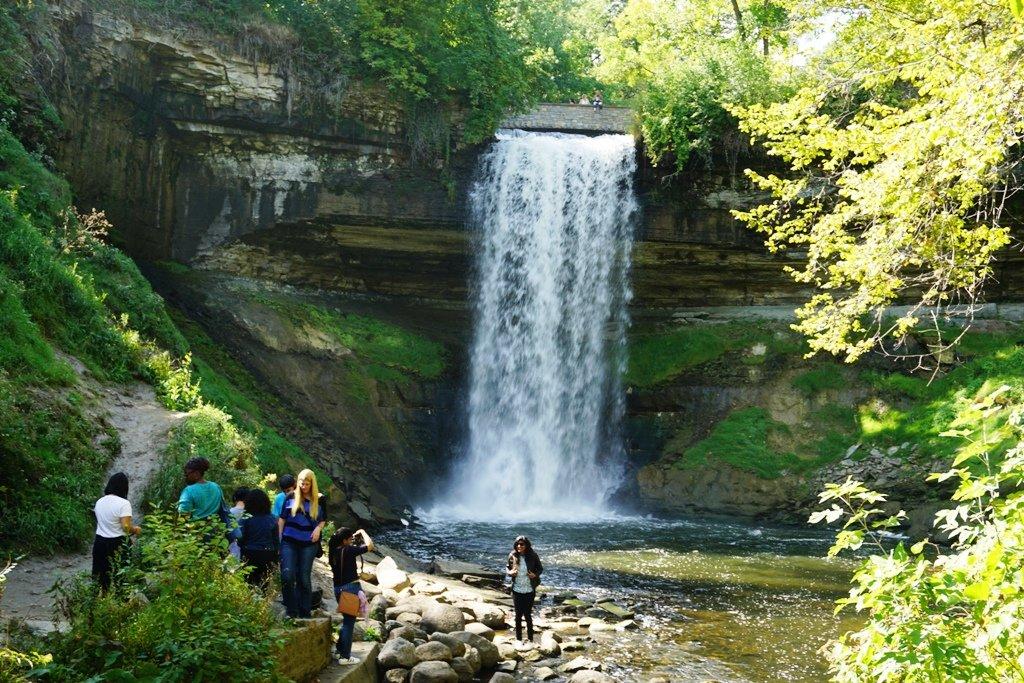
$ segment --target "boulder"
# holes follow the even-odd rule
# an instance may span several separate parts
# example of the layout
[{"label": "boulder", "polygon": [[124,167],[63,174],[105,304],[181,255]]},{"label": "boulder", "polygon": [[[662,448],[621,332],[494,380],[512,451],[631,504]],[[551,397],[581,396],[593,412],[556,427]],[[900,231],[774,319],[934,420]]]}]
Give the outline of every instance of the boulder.
[{"label": "boulder", "polygon": [[585,669],[590,670],[600,671],[602,666],[599,662],[585,657],[579,657],[569,661],[561,666],[560,670],[565,673],[574,673]]},{"label": "boulder", "polygon": [[539,667],[533,671],[533,675],[537,680],[544,681],[553,679],[558,677],[558,675],[554,670],[549,667]]},{"label": "boulder", "polygon": [[401,638],[411,642],[419,640],[427,641],[428,635],[415,626],[404,625],[389,632],[388,637],[389,641],[397,638]]},{"label": "boulder", "polygon": [[381,589],[388,589],[400,592],[411,585],[407,573],[399,569],[394,560],[390,557],[384,557],[377,566],[376,573],[378,584]]},{"label": "boulder", "polygon": [[450,665],[457,674],[460,683],[468,683],[473,680],[475,673],[472,667],[466,659],[462,657],[454,657],[450,663]]},{"label": "boulder", "polygon": [[570,683],[617,683],[618,680],[607,674],[598,671],[590,670],[582,670],[573,674],[571,678],[569,679]]},{"label": "boulder", "polygon": [[584,643],[578,640],[573,640],[571,641],[562,643],[561,648],[563,652],[576,652],[584,650],[586,647]]},{"label": "boulder", "polygon": [[490,683],[514,683],[515,679],[513,675],[509,673],[505,672],[496,672],[490,679]]},{"label": "boulder", "polygon": [[370,605],[369,618],[384,622],[386,619],[386,611],[388,607],[387,599],[382,595],[377,595],[370,600]]},{"label": "boulder", "polygon": [[495,636],[495,631],[489,627],[479,622],[473,622],[466,624],[463,630],[481,636],[489,641],[493,641]]},{"label": "boulder", "polygon": [[613,631],[617,629],[617,625],[598,620],[591,624],[589,628],[590,633],[594,633],[604,631]]},{"label": "boulder", "polygon": [[384,679],[385,683],[406,683],[409,676],[409,670],[404,668],[393,668],[395,669],[390,669],[384,672]]},{"label": "boulder", "polygon": [[467,602],[456,604],[459,608],[470,612],[476,620],[493,629],[500,629],[505,627],[506,623],[505,621],[506,617],[504,610],[498,607],[482,602]]},{"label": "boulder", "polygon": [[385,639],[395,630],[404,626],[402,623],[395,620],[386,620],[384,623],[384,633]]},{"label": "boulder", "polygon": [[446,644],[436,641],[429,641],[415,648],[416,655],[419,661],[439,661],[450,662],[453,656],[451,650]]},{"label": "boulder", "polygon": [[437,596],[444,592],[446,589],[444,585],[429,581],[422,580],[412,584],[412,591],[417,594],[432,596]]},{"label": "boulder", "polygon": [[380,668],[386,670],[394,668],[412,668],[418,661],[416,654],[416,649],[413,643],[403,638],[397,637],[384,644],[377,656],[377,663]]},{"label": "boulder", "polygon": [[475,675],[481,670],[482,666],[481,658],[477,649],[467,644],[464,657],[463,657],[473,670]]},{"label": "boulder", "polygon": [[367,630],[372,628],[375,632],[379,639],[383,640],[383,626],[380,622],[371,619],[365,620],[358,619],[354,625],[353,636],[354,641],[362,642],[367,640]]},{"label": "boulder", "polygon": [[503,642],[496,645],[501,659],[508,660],[518,661],[521,659],[521,655],[512,644]]},{"label": "boulder", "polygon": [[448,577],[461,579],[465,576],[479,577],[500,583],[504,578],[504,573],[492,570],[482,566],[460,561],[435,558],[428,569],[429,573]]},{"label": "boulder", "polygon": [[426,661],[418,664],[412,668],[409,678],[409,683],[458,683],[459,677],[457,673],[446,662],[440,661]]},{"label": "boulder", "polygon": [[422,619],[421,615],[414,612],[403,612],[396,617],[396,620],[401,623],[406,625],[417,626],[421,623]]},{"label": "boulder", "polygon": [[597,607],[609,613],[618,619],[633,619],[636,613],[612,602],[604,602],[598,604]]},{"label": "boulder", "polygon": [[538,649],[535,649],[524,652],[521,657],[523,662],[536,662],[545,657]]},{"label": "boulder", "polygon": [[556,657],[560,655],[561,651],[561,645],[555,640],[553,632],[544,632],[541,637],[539,647],[540,652],[546,656],[551,657]]},{"label": "boulder", "polygon": [[446,633],[437,632],[429,636],[429,641],[439,642],[443,643],[451,650],[453,657],[464,657],[466,650],[466,645],[461,641]]},{"label": "boulder", "polygon": [[476,649],[480,656],[481,667],[487,669],[494,668],[501,659],[497,648],[494,644],[482,637],[465,631],[451,633],[451,635],[461,641],[468,646]]},{"label": "boulder", "polygon": [[454,606],[437,603],[424,610],[420,624],[420,628],[429,634],[436,632],[449,633],[455,631],[463,631],[465,627],[465,622],[462,611]]},{"label": "boulder", "polygon": [[639,626],[634,620],[630,619],[617,623],[614,628],[619,631],[634,630],[638,630]]}]

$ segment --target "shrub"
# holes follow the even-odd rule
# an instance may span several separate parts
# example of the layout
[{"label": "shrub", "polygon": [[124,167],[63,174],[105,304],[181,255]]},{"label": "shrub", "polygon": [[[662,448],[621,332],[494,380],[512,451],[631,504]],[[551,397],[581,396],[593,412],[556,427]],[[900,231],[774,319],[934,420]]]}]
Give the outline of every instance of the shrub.
[{"label": "shrub", "polygon": [[226,493],[240,486],[253,487],[260,483],[261,477],[254,460],[254,444],[252,438],[236,428],[229,415],[214,407],[204,405],[189,413],[174,431],[162,455],[163,460],[160,470],[146,490],[146,500],[162,505],[176,501],[184,485],[182,473],[184,463],[191,457],[206,457],[212,465],[206,475],[208,480],[218,483]]},{"label": "shrub", "polygon": [[886,498],[855,481],[828,485],[820,500],[832,506],[811,516],[810,522],[845,520],[829,555],[861,548],[865,542],[874,541],[874,552],[854,574],[850,596],[838,600],[838,607],[865,613],[866,623],[860,630],[847,633],[824,649],[835,681],[841,683],[867,681],[900,681],[904,683],[929,683],[933,681],[1020,681],[1024,675],[1021,665],[1024,637],[1019,625],[1024,617],[1024,594],[1021,590],[1021,568],[1024,564],[1024,498],[1019,489],[1024,480],[1024,406],[1012,397],[1010,386],[1003,386],[976,400],[963,399],[958,418],[949,424],[944,436],[963,440],[949,471],[929,477],[938,480],[959,480],[951,508],[935,515],[939,529],[955,541],[951,549],[921,539],[908,548],[901,542],[891,549],[882,545],[876,532],[898,525],[903,513],[887,517],[879,507]]},{"label": "shrub", "polygon": [[245,580],[246,569],[229,557],[218,519],[184,523],[168,512],[147,515],[144,533],[138,548],[129,553],[114,577],[112,590],[103,596],[85,575],[59,584],[56,590],[58,614],[70,625],[67,632],[54,637],[54,664],[48,670],[57,680],[82,680],[101,673],[105,680],[133,680],[176,681],[221,680],[254,681],[275,680],[273,651],[276,646],[276,623],[266,599],[254,593]]}]

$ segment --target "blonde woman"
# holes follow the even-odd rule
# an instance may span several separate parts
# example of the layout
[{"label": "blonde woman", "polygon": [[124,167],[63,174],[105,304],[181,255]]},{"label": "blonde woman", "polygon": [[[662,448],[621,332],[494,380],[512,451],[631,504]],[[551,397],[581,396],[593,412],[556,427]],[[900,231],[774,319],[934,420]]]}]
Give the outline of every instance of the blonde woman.
[{"label": "blonde woman", "polygon": [[311,614],[311,572],[314,559],[321,553],[320,537],[325,523],[325,509],[319,493],[316,478],[311,470],[307,469],[299,473],[295,490],[286,497],[278,522],[278,531],[281,542],[281,576],[283,597],[288,618],[309,618]]}]

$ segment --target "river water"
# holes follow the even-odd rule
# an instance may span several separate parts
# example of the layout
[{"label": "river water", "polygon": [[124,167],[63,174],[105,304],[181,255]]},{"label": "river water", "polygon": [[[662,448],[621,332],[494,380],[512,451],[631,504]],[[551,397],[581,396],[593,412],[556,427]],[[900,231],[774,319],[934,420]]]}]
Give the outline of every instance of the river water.
[{"label": "river water", "polygon": [[595,598],[610,596],[634,606],[641,628],[635,632],[601,632],[588,655],[604,659],[606,670],[620,680],[644,680],[658,673],[674,681],[768,682],[787,681],[810,683],[828,679],[817,649],[849,625],[832,616],[834,600],[846,592],[852,567],[843,561],[823,559],[830,539],[810,529],[760,527],[712,520],[662,520],[611,515],[608,500],[622,482],[624,457],[620,432],[630,258],[638,204],[634,194],[635,152],[633,137],[621,135],[591,137],[503,131],[483,156],[470,197],[477,255],[473,281],[475,321],[469,373],[466,443],[452,445],[456,463],[422,523],[384,538],[424,561],[439,555],[501,569],[512,539],[522,532],[531,537],[545,564],[544,584]]},{"label": "river water", "polygon": [[781,682],[815,683],[829,679],[818,650],[828,639],[857,626],[854,618],[833,616],[834,600],[847,592],[853,567],[850,561],[825,558],[831,537],[811,528],[758,526],[707,519],[661,519],[611,516],[588,523],[534,522],[513,524],[428,520],[403,531],[389,532],[382,540],[397,545],[418,559],[429,560],[436,556],[475,562],[501,571],[513,538],[522,532],[530,537],[545,563],[544,584],[597,598],[607,596],[635,604],[640,631],[595,633],[598,642],[588,655],[604,660],[606,670],[623,681],[643,681],[656,674],[674,681]]}]

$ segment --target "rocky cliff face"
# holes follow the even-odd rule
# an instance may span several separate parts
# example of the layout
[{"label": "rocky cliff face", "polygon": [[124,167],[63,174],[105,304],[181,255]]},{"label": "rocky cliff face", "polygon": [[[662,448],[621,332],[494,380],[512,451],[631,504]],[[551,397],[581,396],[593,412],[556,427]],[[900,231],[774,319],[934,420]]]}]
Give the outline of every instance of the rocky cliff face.
[{"label": "rocky cliff face", "polygon": [[[394,475],[374,486],[402,494],[437,462],[450,439],[452,405],[461,386],[461,357],[469,337],[468,288],[475,237],[466,225],[465,200],[481,148],[455,145],[447,160],[414,157],[416,127],[384,90],[337,74],[327,81],[297,69],[281,48],[288,36],[256,35],[233,42],[150,20],[114,16],[77,0],[52,3],[53,33],[63,59],[50,67],[66,132],[56,161],[74,185],[79,205],[104,208],[117,227],[116,239],[142,261],[174,260],[211,274],[205,285],[164,279],[165,290],[264,382],[325,433],[344,442],[348,454],[368,473],[376,462]],[[760,196],[731,171],[712,170],[668,181],[644,166],[637,182],[643,209],[633,261],[633,320],[665,323],[696,307],[794,305],[808,294],[782,272],[791,257],[768,256],[755,236],[733,220],[728,210],[751,206]],[[301,301],[330,299],[339,310],[384,317],[446,346],[450,363],[436,378],[404,381],[353,366],[347,350],[311,328],[286,324],[280,314],[225,283],[233,279],[284,287]],[[773,385],[751,380],[741,390],[685,381],[631,398],[631,435],[639,462],[665,455],[672,439],[663,415],[704,414],[710,426],[738,404],[754,405]],[[789,484],[764,484],[740,503],[735,473],[682,471],[657,466],[640,475],[647,501],[671,509],[683,489],[691,496],[722,499],[722,510],[761,513]],[[1010,269],[1000,279],[998,295],[1009,296],[1022,288]]]},{"label": "rocky cliff face", "polygon": [[[75,185],[81,203],[104,207],[119,229],[117,237],[138,258],[175,260],[235,274],[340,292],[413,298],[446,308],[464,306],[473,240],[465,225],[464,204],[479,147],[456,147],[443,171],[438,160],[412,161],[411,126],[384,90],[341,77],[326,85],[294,69],[289,60],[275,59],[275,37],[265,37],[240,46],[90,9],[87,4],[64,1],[52,7],[65,55],[60,74],[69,91],[59,100],[68,129],[58,162]],[[709,172],[697,185],[667,187],[651,174],[639,182],[646,208],[636,251],[634,282],[637,310],[670,313],[675,307],[796,302],[802,294],[781,272],[781,259],[767,256],[729,215],[728,209],[750,204],[757,195]]]}]

